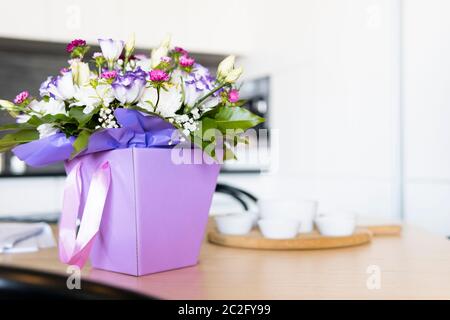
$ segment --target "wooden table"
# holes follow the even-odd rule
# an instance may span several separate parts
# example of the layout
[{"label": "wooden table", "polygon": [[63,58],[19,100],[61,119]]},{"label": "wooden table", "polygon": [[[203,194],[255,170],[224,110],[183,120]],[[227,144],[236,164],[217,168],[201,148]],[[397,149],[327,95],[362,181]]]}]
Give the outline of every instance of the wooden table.
[{"label": "wooden table", "polygon": [[[197,266],[140,277],[136,277],[94,269],[87,266],[83,271],[83,278],[108,283],[164,298],[173,299],[450,299],[450,240],[410,227],[405,227],[401,237],[378,237],[373,239],[372,243],[358,247],[315,251],[259,251],[221,247],[205,242],[202,249],[200,262]],[[0,255],[0,264],[12,265],[65,273],[66,267],[58,261],[56,247],[29,254],[20,254]],[[376,288],[369,289],[366,284],[370,276],[375,277],[378,267],[380,272],[380,288]]]}]

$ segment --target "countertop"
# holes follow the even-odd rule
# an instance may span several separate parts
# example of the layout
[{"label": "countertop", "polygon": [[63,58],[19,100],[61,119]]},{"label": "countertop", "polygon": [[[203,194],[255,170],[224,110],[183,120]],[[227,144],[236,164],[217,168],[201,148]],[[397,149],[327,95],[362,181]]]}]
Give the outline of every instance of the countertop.
[{"label": "countertop", "polygon": [[[136,277],[85,267],[82,273],[83,278],[107,283],[168,299],[450,299],[450,241],[442,237],[431,234],[414,227],[404,226],[402,236],[384,236],[374,238],[370,244],[348,248],[308,251],[278,251],[239,249],[222,247],[205,242],[202,248],[199,265],[140,277]],[[33,253],[0,255],[0,264],[13,265],[61,273],[65,273],[66,266],[59,262],[56,247]]]}]

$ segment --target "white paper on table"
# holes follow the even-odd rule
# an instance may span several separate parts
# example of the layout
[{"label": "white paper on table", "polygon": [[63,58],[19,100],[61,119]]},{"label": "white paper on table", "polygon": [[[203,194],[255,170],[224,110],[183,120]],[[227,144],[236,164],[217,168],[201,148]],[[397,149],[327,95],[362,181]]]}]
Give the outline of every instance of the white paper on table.
[{"label": "white paper on table", "polygon": [[[0,253],[20,253],[33,252],[37,251],[41,248],[46,248],[55,247],[56,243],[50,226],[46,223],[0,223]],[[9,249],[4,249],[1,245],[2,242],[3,244],[3,240],[13,235],[25,232],[34,229],[38,227],[44,228],[40,234],[19,242],[15,244],[13,248]]]}]

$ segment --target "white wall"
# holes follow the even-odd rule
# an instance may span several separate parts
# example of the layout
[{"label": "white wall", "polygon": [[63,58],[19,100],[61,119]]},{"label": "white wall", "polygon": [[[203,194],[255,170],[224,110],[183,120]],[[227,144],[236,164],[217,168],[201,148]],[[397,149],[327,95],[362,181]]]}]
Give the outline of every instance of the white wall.
[{"label": "white wall", "polygon": [[405,149],[405,212],[407,220],[421,225],[430,230],[444,234],[450,235],[450,93],[450,2],[445,0],[408,0],[403,2],[403,65],[402,69]]},{"label": "white wall", "polygon": [[[278,172],[256,178],[227,176],[220,178],[244,186],[262,196],[287,196],[317,198],[325,208],[347,208],[366,214],[393,217],[399,214],[398,125],[399,96],[398,0],[344,0],[262,1],[252,0],[206,1],[126,1],[126,9],[122,0],[105,1],[106,6],[99,1],[39,1],[17,0],[2,4],[0,24],[0,36],[66,41],[78,36],[93,41],[99,34],[125,38],[132,31],[136,31],[139,46],[154,46],[167,31],[172,33],[176,41],[187,48],[198,51],[241,54],[248,78],[268,74],[272,76],[271,125],[280,132],[280,163]],[[73,22],[74,10],[80,12],[80,24]],[[21,12],[24,16],[17,20],[17,12]],[[139,13],[133,11],[139,4]]]}]

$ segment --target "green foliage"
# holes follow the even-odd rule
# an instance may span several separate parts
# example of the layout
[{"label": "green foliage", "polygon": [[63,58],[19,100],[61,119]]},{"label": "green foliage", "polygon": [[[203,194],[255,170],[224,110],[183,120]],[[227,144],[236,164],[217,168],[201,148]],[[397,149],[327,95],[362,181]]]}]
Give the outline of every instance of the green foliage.
[{"label": "green foliage", "polygon": [[87,147],[89,141],[90,135],[91,137],[91,132],[84,130],[82,131],[81,131],[76,139],[73,144],[74,151],[73,152],[71,156],[72,158],[82,151]]},{"label": "green foliage", "polygon": [[29,142],[35,140],[39,138],[39,134],[37,130],[33,129],[22,129],[12,133],[10,133],[3,136],[0,140],[0,152],[3,152],[11,149],[17,145],[20,144]]}]

